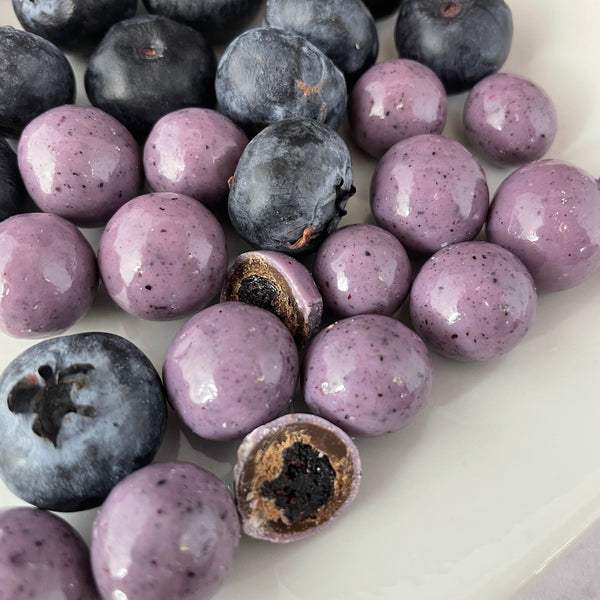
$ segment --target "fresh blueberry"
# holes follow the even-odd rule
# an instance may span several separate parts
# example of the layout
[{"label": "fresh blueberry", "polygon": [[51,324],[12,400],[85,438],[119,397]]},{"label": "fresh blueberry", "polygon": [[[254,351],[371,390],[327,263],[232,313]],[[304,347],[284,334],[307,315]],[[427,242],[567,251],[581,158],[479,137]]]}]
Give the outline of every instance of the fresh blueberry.
[{"label": "fresh blueberry", "polygon": [[215,84],[217,99],[221,112],[243,127],[259,127],[291,117],[310,117],[337,129],[345,112],[347,100],[347,90],[344,75],[324,53],[306,39],[295,33],[274,28],[256,28],[247,31],[234,39],[225,50],[217,69]]},{"label": "fresh blueberry", "polygon": [[26,195],[21,175],[18,166],[16,153],[4,138],[0,137],[0,221],[1,221],[23,210],[26,199]]},{"label": "fresh blueberry", "polygon": [[215,55],[202,34],[188,26],[158,15],[140,15],[120,22],[112,26],[90,57],[84,77],[85,88],[91,103],[117,118],[138,138],[145,137],[159,118],[177,109],[190,106],[214,107],[214,80],[216,65]]},{"label": "fresh blueberry", "polygon": [[42,341],[26,350],[10,363],[0,377],[0,474],[8,488],[20,498],[41,508],[60,511],[77,511],[98,506],[117,482],[130,473],[152,461],[165,434],[167,417],[165,392],[159,375],[147,357],[131,342],[115,334],[92,332],[57,337]]},{"label": "fresh blueberry", "polygon": [[373,17],[377,20],[382,19],[391,15],[397,11],[400,4],[401,0],[363,0],[365,4],[370,11]]},{"label": "fresh blueberry", "polygon": [[133,17],[137,7],[137,0],[77,0],[12,0],[12,4],[15,14],[24,29],[47,39],[59,47],[68,50],[85,50],[90,48],[98,42],[111,25],[123,19]]},{"label": "fresh blueberry", "polygon": [[467,90],[484,77],[499,70],[506,60],[511,46],[513,30],[512,16],[509,6],[502,0],[403,0],[394,30],[395,45],[400,56],[421,62],[430,67],[440,78],[449,94]]},{"label": "fresh blueberry", "polygon": [[0,105],[0,134],[16,138],[28,122],[38,115],[53,107],[73,102],[75,98],[76,87],[74,71],[65,55],[53,44],[40,36],[8,26],[0,26]]},{"label": "fresh blueberry", "polygon": [[326,235],[335,229],[345,210],[348,199],[355,192],[349,151],[343,140],[335,131],[313,119],[285,119],[266,128],[252,139],[242,154],[232,181],[228,202],[229,215],[235,228],[244,239],[256,248],[279,251],[289,254],[303,254],[316,249]]},{"label": "fresh blueberry", "polygon": [[211,43],[223,42],[234,37],[253,19],[262,5],[262,0],[142,0],[144,6],[148,12],[162,15],[186,24],[203,33]]},{"label": "fresh blueberry", "polygon": [[324,52],[345,75],[349,84],[353,83],[363,72],[375,62],[379,47],[377,32],[374,20],[367,8],[361,0],[330,0],[326,2],[315,0],[270,0],[266,5],[264,21],[266,25],[292,31],[304,37]]}]

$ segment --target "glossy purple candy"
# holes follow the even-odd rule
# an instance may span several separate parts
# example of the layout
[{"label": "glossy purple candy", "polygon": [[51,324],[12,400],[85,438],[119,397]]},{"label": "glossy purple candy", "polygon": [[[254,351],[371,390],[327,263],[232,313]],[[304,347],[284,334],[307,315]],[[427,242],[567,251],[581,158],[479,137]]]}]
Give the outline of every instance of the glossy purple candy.
[{"label": "glossy purple candy", "polygon": [[210,207],[218,206],[227,196],[229,188],[228,183],[233,174],[240,156],[248,141],[246,134],[232,121],[223,115],[211,109],[191,107],[175,111],[164,116],[155,124],[148,137],[144,146],[143,157],[144,170],[148,183],[154,191],[178,192],[192,197]]},{"label": "glossy purple candy", "polygon": [[531,273],[540,292],[560,291],[580,284],[600,267],[600,183],[584,170],[565,162],[553,159],[541,159],[514,171],[500,185],[491,204],[486,229],[487,239],[508,249],[518,256]]},{"label": "glossy purple candy", "polygon": [[541,88],[527,79],[513,74],[503,73],[495,73],[479,81],[469,92],[464,105],[463,118],[465,133],[470,144],[476,152],[493,163],[501,165],[515,166],[527,163],[540,158],[546,153],[555,138],[557,129],[557,114],[551,100]]},{"label": "glossy purple candy", "polygon": [[0,596],[9,600],[45,599],[76,600],[100,600],[92,574],[88,549],[83,539],[69,523],[53,513],[26,506],[3,508],[0,515]]},{"label": "glossy purple candy", "polygon": [[23,213],[9,218],[0,223],[0,290],[0,330],[9,335],[21,338],[38,338],[64,331],[87,313],[95,297],[99,281],[97,261],[93,248],[79,230],[70,222],[53,214],[37,213]]},{"label": "glossy purple candy", "polygon": [[348,118],[353,138],[359,147],[374,158],[379,158],[396,142],[420,134],[441,134],[445,126],[447,114],[447,99],[444,87],[437,75],[426,66],[410,59],[396,58],[377,63],[368,69],[353,86],[348,102]]},{"label": "glossy purple candy", "polygon": [[381,227],[369,224],[355,224],[340,228],[328,236],[317,251],[313,267],[314,278],[322,294],[326,306],[337,315],[344,317],[362,313],[375,313],[391,315],[398,310],[408,295],[411,282],[411,265],[405,249],[396,237]]},{"label": "glossy purple candy", "polygon": [[127,201],[141,193],[143,182],[142,152],[131,133],[116,119],[96,107],[80,105],[65,105],[45,111],[26,126],[20,138],[17,151],[19,168],[29,195],[41,210],[61,216],[80,226],[93,227],[104,225],[116,210]]},{"label": "glossy purple candy", "polygon": [[170,345],[163,368],[163,377],[170,402],[186,425],[200,437],[217,440],[232,440],[241,438],[254,428],[285,413],[288,409],[298,381],[299,359],[297,347],[289,331],[279,318],[265,309],[239,302],[224,302],[204,309],[195,315],[183,326]]},{"label": "glossy purple candy", "polygon": [[304,357],[302,368],[302,386],[306,403],[313,412],[327,419],[354,436],[374,437],[396,431],[408,425],[425,406],[432,384],[432,362],[426,346],[416,333],[388,315],[363,314],[339,320],[321,331],[311,342]]},{"label": "glossy purple candy", "polygon": [[240,535],[240,526],[233,498],[224,483],[213,474],[198,466],[185,462],[175,461],[164,463],[156,463],[138,470],[115,486],[102,506],[94,522],[91,546],[91,556],[94,575],[103,598],[158,600],[174,599],[183,600],[207,600],[215,594],[231,570]]},{"label": "glossy purple candy", "polygon": [[267,309],[279,317],[289,330],[300,348],[319,330],[323,311],[323,299],[311,273],[303,263],[283,253],[265,250],[256,250],[243,253],[236,257],[228,271],[221,295],[221,301],[240,301]]},{"label": "glossy purple candy", "polygon": [[465,361],[484,361],[508,352],[526,335],[535,318],[537,303],[536,289],[532,277],[520,260],[509,251],[497,245],[482,241],[474,241],[455,244],[442,249],[427,260],[414,280],[410,295],[410,315],[416,331],[430,347],[447,358]]},{"label": "glossy purple candy", "polygon": [[238,450],[238,459],[234,469],[234,480],[236,499],[244,533],[251,537],[278,543],[297,541],[318,533],[331,524],[352,502],[358,493],[361,477],[361,463],[357,448],[352,440],[343,430],[321,417],[310,414],[297,413],[285,415],[253,430],[242,441]]},{"label": "glossy purple candy", "polygon": [[108,293],[119,306],[130,313],[148,320],[163,320],[179,318],[202,308],[219,293],[227,270],[227,251],[224,231],[217,219],[207,208],[196,200],[183,194],[162,192],[141,195],[129,201],[112,216],[101,237],[98,253],[100,272]]},{"label": "glossy purple candy", "polygon": [[378,163],[371,181],[370,196],[371,209],[377,224],[393,233],[402,243],[408,252],[429,255],[446,245],[475,238],[484,224],[488,209],[489,193],[485,174],[479,163],[464,146],[454,140],[434,134],[422,134],[399,142],[390,148]]}]

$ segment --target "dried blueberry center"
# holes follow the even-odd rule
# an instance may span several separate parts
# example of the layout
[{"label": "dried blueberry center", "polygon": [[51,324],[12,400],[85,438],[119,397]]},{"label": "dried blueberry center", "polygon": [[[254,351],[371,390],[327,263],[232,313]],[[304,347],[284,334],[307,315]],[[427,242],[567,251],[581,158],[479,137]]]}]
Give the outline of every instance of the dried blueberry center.
[{"label": "dried blueberry center", "polygon": [[94,369],[91,364],[72,364],[65,369],[56,371],[49,365],[43,365],[39,367],[37,375],[32,373],[19,380],[8,394],[7,403],[10,411],[19,414],[35,414],[36,418],[33,423],[32,430],[35,434],[50,441],[56,448],[58,435],[64,419],[70,413],[75,413],[87,417],[94,417],[96,412],[93,406],[77,404],[76,400],[77,392],[86,384],[90,372]]},{"label": "dried blueberry center", "polygon": [[263,308],[277,314],[276,305],[277,299],[279,295],[279,291],[276,285],[270,280],[264,277],[257,275],[250,275],[241,280],[237,298],[242,302]]},{"label": "dried blueberry center", "polygon": [[316,450],[310,445],[299,441],[286,448],[282,455],[283,461],[283,467],[277,478],[263,483],[260,490],[261,495],[266,498],[271,498],[289,521],[294,522],[313,515],[328,502],[333,492],[335,477],[335,471],[326,455]]}]

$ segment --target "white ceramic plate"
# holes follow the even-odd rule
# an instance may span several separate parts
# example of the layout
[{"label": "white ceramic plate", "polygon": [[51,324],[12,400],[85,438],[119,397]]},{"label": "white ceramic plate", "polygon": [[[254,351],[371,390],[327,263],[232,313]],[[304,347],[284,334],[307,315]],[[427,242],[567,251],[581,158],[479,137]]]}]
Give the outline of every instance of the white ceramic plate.
[{"label": "white ceramic plate", "polygon": [[[350,510],[324,534],[285,547],[243,539],[232,575],[217,594],[215,600],[360,600],[405,598],[412,600],[474,600],[507,598],[542,565],[600,517],[600,452],[597,445],[600,413],[600,271],[576,289],[540,297],[536,323],[523,342],[508,355],[485,364],[459,364],[436,357],[434,386],[428,407],[409,428],[383,438],[357,440],[365,471],[359,496]],[[597,73],[600,48],[597,25],[600,14],[599,0],[510,0],[514,21],[514,41],[504,71],[521,74],[540,84],[553,99],[559,116],[559,133],[548,156],[567,160],[597,176],[600,171],[600,78]],[[160,370],[168,344],[183,322],[148,323],[129,316],[115,307],[102,289],[89,315],[69,331],[104,330],[124,335],[136,343]],[[173,417],[166,441],[157,460],[187,459],[206,467],[230,482],[235,447],[204,442],[179,427]],[[368,189],[374,163],[352,147],[357,191],[341,224],[369,220]],[[461,119],[464,94],[451,98],[446,134],[462,141]],[[34,341],[1,337],[0,342],[0,369]],[[394,17],[379,23],[380,60],[395,57],[392,33]],[[95,511],[64,515],[89,540]],[[9,0],[0,0],[0,23],[17,25]],[[485,166],[492,192],[509,172]],[[0,506],[23,504],[0,484]],[[86,102],[82,81],[82,62],[72,59],[78,73],[79,102]],[[101,231],[91,229],[85,233],[95,245]],[[240,249],[232,244],[230,259]]]}]

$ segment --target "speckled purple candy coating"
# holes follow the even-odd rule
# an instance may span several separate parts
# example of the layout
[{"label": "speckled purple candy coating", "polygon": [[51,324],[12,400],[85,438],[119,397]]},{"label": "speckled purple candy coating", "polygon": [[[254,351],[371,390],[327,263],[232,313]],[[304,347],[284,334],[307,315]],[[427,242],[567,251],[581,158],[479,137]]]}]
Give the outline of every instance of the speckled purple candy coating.
[{"label": "speckled purple candy coating", "polygon": [[304,357],[302,368],[302,384],[305,400],[311,411],[327,419],[354,436],[374,437],[396,431],[408,425],[425,406],[432,384],[432,362],[426,346],[416,333],[398,321],[386,315],[366,314],[342,319],[322,330],[312,341]]},{"label": "speckled purple candy coating", "polygon": [[464,104],[463,119],[466,136],[473,149],[491,162],[499,165],[516,166],[541,158],[547,151],[555,138],[557,129],[557,118],[556,111],[549,97],[540,87],[523,77],[506,73],[495,73],[481,80],[471,89]]},{"label": "speckled purple candy coating", "polygon": [[525,166],[512,173],[500,185],[491,204],[486,229],[487,239],[512,251],[525,265],[532,274],[539,292],[552,292],[571,288],[581,283],[600,267],[600,189],[598,181],[581,169],[562,161],[551,159],[542,159]]},{"label": "speckled purple candy coating", "polygon": [[132,134],[116,119],[96,107],[80,105],[64,105],[47,111],[37,117],[25,127],[18,144],[18,164],[27,190],[34,201],[41,210],[61,216],[80,226],[91,227],[104,225],[116,210],[127,201],[141,193],[143,182],[142,153]]},{"label": "speckled purple candy coating", "polygon": [[0,585],[1,597],[9,600],[46,599],[75,600],[99,600],[90,565],[88,548],[82,538],[70,524],[55,514],[30,507],[23,506],[3,509],[0,513]]},{"label": "speckled purple candy coating", "polygon": [[[295,532],[273,531],[271,524],[266,523],[252,515],[240,511],[241,521],[243,532],[250,537],[277,543],[285,543],[298,541],[313,536],[332,524],[351,504],[357,496],[360,486],[362,471],[361,462],[358,449],[353,441],[346,432],[329,421],[317,415],[306,413],[293,413],[284,415],[258,427],[245,436],[238,448],[237,461],[233,468],[234,486],[237,496],[241,493],[241,483],[245,468],[254,457],[257,449],[262,442],[277,432],[281,432],[301,426],[307,426],[326,431],[335,436],[346,449],[353,468],[353,477],[344,502],[329,519],[314,527]],[[238,497],[238,509],[240,505]]]},{"label": "speckled purple candy coating", "polygon": [[380,227],[368,224],[356,224],[340,228],[328,236],[317,251],[313,267],[314,278],[322,294],[326,306],[337,315],[344,317],[364,313],[374,313],[391,315],[398,310],[408,295],[411,282],[411,265],[407,254],[399,240],[392,234]]},{"label": "speckled purple candy coating", "polygon": [[163,369],[163,377],[170,402],[183,420],[196,434],[207,439],[224,440],[239,439],[256,427],[286,412],[297,385],[299,368],[298,350],[289,331],[277,317],[264,309],[238,302],[225,302],[204,309],[191,318],[181,329],[169,347]]},{"label": "speckled purple candy coating", "polygon": [[219,293],[227,270],[227,251],[225,235],[221,225],[210,210],[193,198],[181,194],[164,192],[141,195],[129,201],[112,216],[101,237],[98,253],[100,272],[107,291],[116,303],[127,312],[148,320],[166,320],[180,317],[202,308]]},{"label": "speckled purple candy coating", "polygon": [[148,183],[154,191],[173,191],[188,195],[210,207],[216,206],[228,196],[228,181],[233,175],[240,156],[248,141],[246,134],[232,121],[223,115],[211,109],[193,107],[175,111],[164,116],[153,127],[144,146],[143,157],[144,170]]},{"label": "speckled purple candy coating", "polygon": [[370,196],[371,209],[377,224],[394,234],[402,243],[408,252],[429,255],[449,244],[474,239],[482,228],[488,211],[489,193],[485,174],[479,163],[466,148],[456,141],[439,135],[424,134],[396,143],[382,158],[377,165],[371,181]]},{"label": "speckled purple candy coating", "polygon": [[98,287],[99,278],[96,256],[91,246],[75,225],[55,215],[42,213],[26,213],[11,217],[0,223],[0,290],[0,330],[13,337],[36,338],[62,332],[79,320],[90,309]]},{"label": "speckled purple candy coating", "polygon": [[360,148],[375,158],[379,158],[393,145],[397,142],[413,136],[426,133],[441,134],[445,126],[447,114],[447,98],[443,85],[435,73],[426,66],[410,59],[396,58],[377,63],[368,69],[354,85],[349,97],[348,112],[349,124],[354,140]]},{"label": "speckled purple candy coating", "polygon": [[207,600],[215,594],[232,568],[233,558],[239,542],[240,527],[234,501],[228,489],[215,475],[193,464],[177,461],[150,465],[137,471],[120,482],[111,492],[101,508],[94,522],[91,546],[92,567],[99,588],[104,598],[119,598],[153,600],[177,599],[182,600]]},{"label": "speckled purple candy coating", "polygon": [[520,260],[507,250],[491,243],[475,241],[456,244],[443,249],[428,259],[415,278],[410,295],[410,313],[414,328],[431,348],[448,358],[465,361],[484,361],[508,352],[525,336],[534,321],[537,304],[537,297],[533,279]]}]

